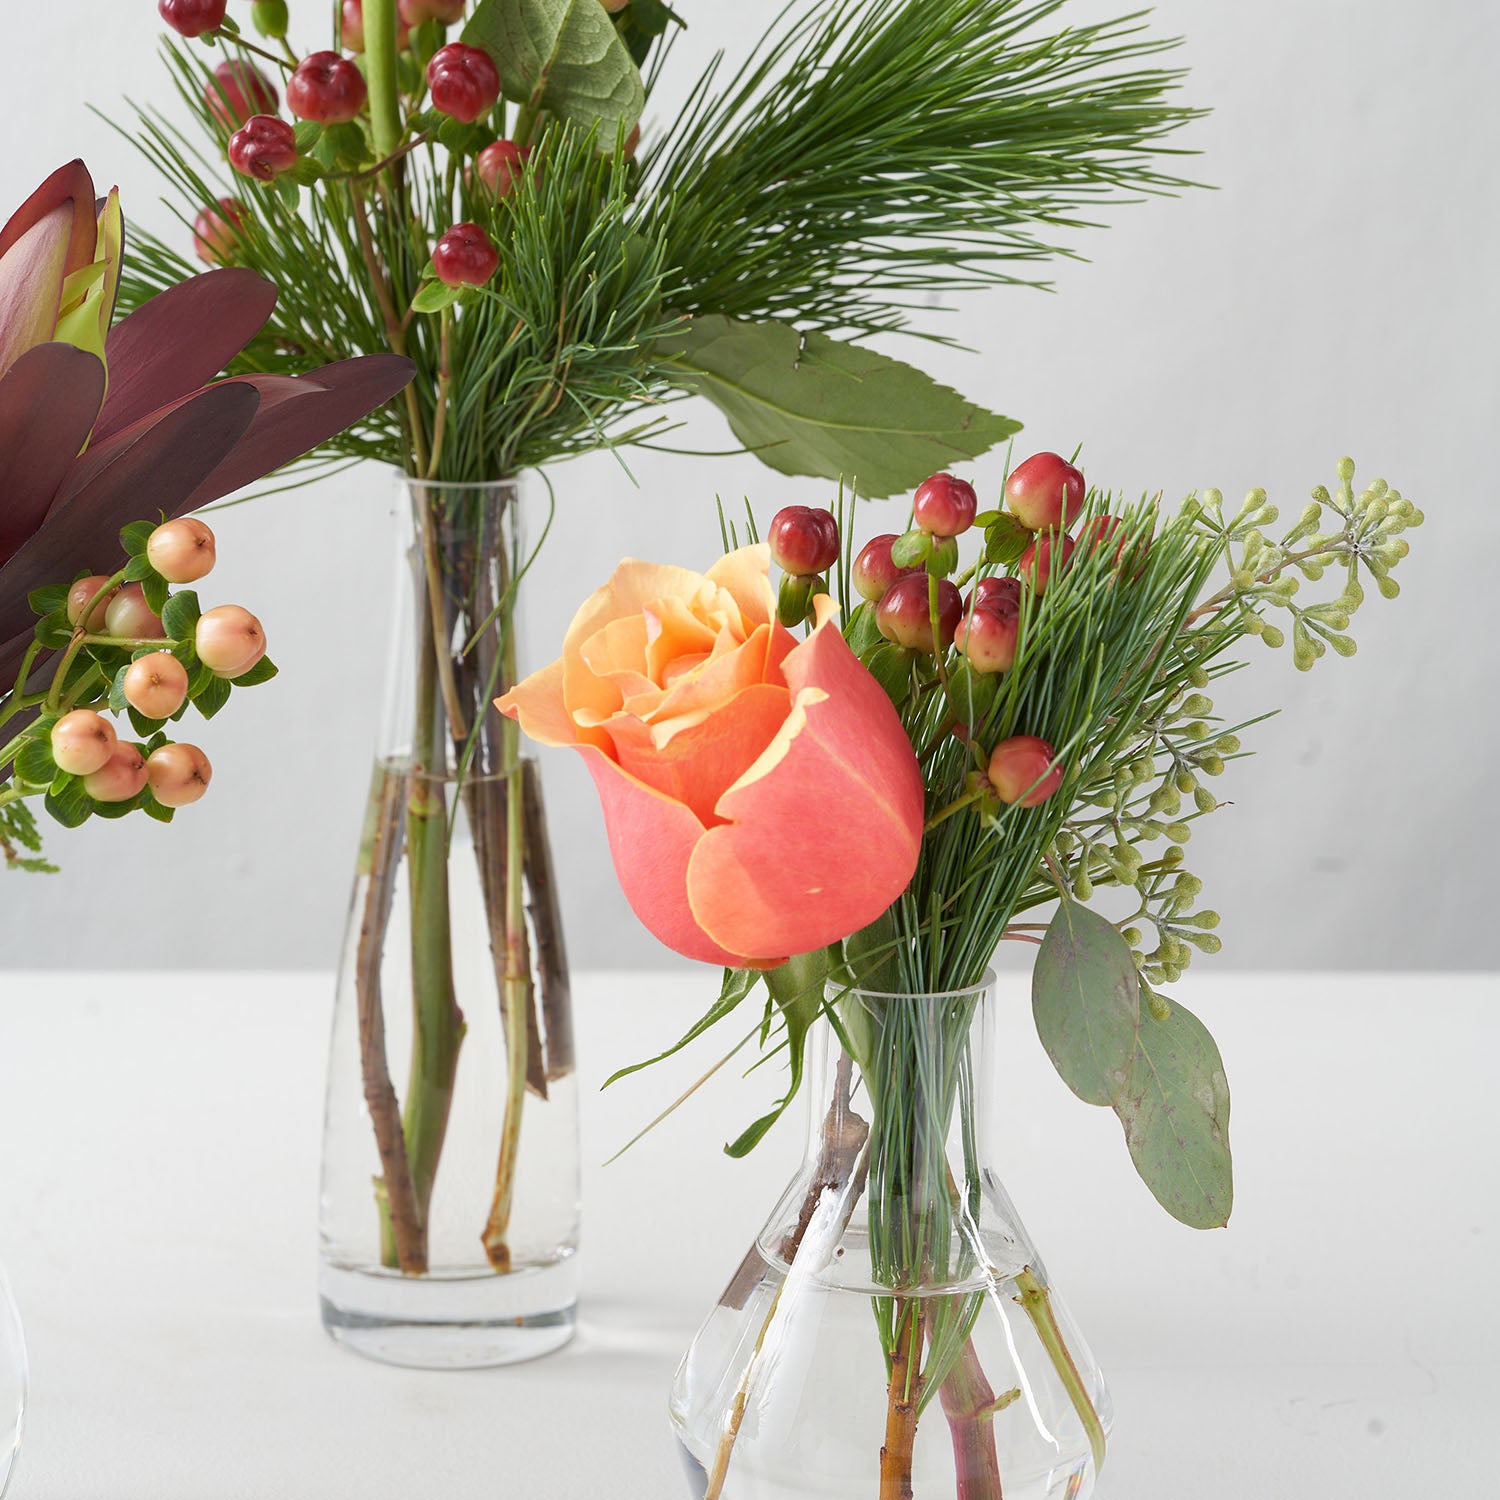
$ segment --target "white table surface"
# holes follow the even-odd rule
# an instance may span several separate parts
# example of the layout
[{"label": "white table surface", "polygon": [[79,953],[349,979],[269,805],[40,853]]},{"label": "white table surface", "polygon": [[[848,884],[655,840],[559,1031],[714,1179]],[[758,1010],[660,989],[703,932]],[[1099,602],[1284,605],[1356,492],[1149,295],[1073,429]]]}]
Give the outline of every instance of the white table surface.
[{"label": "white table surface", "polygon": [[[28,975],[0,972],[0,1243],[32,1346],[32,1408],[12,1500],[660,1500],[685,1500],[662,1409],[675,1361],[799,1158],[802,1120],[778,1130],[748,1163],[729,1162],[718,1148],[761,1108],[775,1080],[720,1078],[617,1165],[598,1165],[716,1052],[598,1093],[585,1087],[586,1297],[578,1340],[552,1359],[503,1371],[435,1375],[383,1368],[336,1349],[320,1331],[314,1287],[319,1115],[332,982],[324,975]],[[1487,1440],[1500,1412],[1500,976],[1217,976],[1191,979],[1179,992],[1217,1034],[1232,1083],[1238,1205],[1229,1230],[1200,1235],[1169,1222],[1134,1178],[1113,1116],[1078,1103],[1054,1076],[1031,1030],[1024,988],[1012,980],[1006,1001],[1014,1036],[999,1084],[1013,1096],[1013,1151],[1001,1171],[1051,1270],[1110,1377],[1118,1410],[1102,1500],[1409,1500],[1500,1493]],[[586,1085],[664,1043],[707,1003],[713,980],[708,973],[579,977],[580,1048]]]}]

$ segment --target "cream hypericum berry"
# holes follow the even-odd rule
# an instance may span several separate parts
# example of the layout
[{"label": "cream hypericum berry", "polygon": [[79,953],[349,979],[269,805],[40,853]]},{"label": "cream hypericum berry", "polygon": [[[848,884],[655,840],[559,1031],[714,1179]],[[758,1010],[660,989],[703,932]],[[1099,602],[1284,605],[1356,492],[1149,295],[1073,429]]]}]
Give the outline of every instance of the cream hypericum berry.
[{"label": "cream hypericum berry", "polygon": [[173,743],[158,747],[146,760],[147,780],[156,801],[167,807],[176,808],[189,805],[200,799],[208,788],[212,775],[212,767],[206,755],[196,746],[184,743]]},{"label": "cream hypericum berry", "polygon": [[141,714],[150,719],[166,719],[176,712],[187,699],[189,680],[186,669],[170,652],[156,651],[135,660],[127,668],[122,685],[122,692],[127,702]]},{"label": "cream hypericum berry", "polygon": [[84,611],[88,609],[90,601],[111,581],[108,576],[94,575],[79,580],[70,587],[66,603],[66,616],[69,624],[76,627],[82,622],[87,631],[96,634],[106,628],[107,608],[114,591],[104,597],[89,611],[87,621],[83,620]]},{"label": "cream hypericum berry", "polygon": [[115,729],[108,719],[90,709],[76,709],[60,718],[51,731],[50,743],[53,759],[60,771],[85,777],[100,769],[109,759],[117,742]]},{"label": "cream hypericum berry", "polygon": [[200,660],[218,676],[233,680],[249,671],[265,655],[266,645],[264,633],[258,619],[246,609],[236,605],[226,605],[210,609],[199,618],[195,631],[195,648]]},{"label": "cream hypericum berry", "polygon": [[86,793],[96,801],[107,803],[125,802],[136,796],[147,785],[147,774],[145,761],[138,747],[131,743],[117,742],[105,763],[97,770],[85,776],[82,783]]},{"label": "cream hypericum berry", "polygon": [[206,576],[214,567],[216,559],[216,543],[213,531],[204,522],[192,517],[182,517],[162,524],[151,533],[146,546],[146,556],[153,569],[170,583],[183,584],[194,582]]},{"label": "cream hypericum berry", "polygon": [[1002,802],[1027,808],[1036,807],[1053,795],[1063,779],[1062,766],[1054,765],[1055,753],[1051,745],[1039,737],[1021,735],[1002,740],[993,750],[988,765],[988,778]]},{"label": "cream hypericum berry", "polygon": [[109,600],[105,615],[105,633],[117,640],[152,640],[165,638],[165,631],[160,619],[147,602],[141,585],[132,583],[124,586]]}]

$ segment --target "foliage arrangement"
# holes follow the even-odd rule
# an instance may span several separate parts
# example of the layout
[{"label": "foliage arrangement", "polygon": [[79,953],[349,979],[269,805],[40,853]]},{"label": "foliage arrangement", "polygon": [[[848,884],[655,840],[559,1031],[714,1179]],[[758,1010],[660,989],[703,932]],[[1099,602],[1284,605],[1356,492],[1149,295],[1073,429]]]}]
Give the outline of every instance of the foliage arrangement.
[{"label": "foliage arrangement", "polygon": [[[0,229],[0,467],[6,475],[5,514],[0,520],[0,684],[0,785],[0,854],[8,868],[49,871],[29,799],[41,799],[49,816],[66,826],[140,810],[162,821],[203,794],[212,772],[201,750],[167,738],[190,704],[208,718],[224,706],[234,685],[249,686],[274,676],[257,619],[237,605],[201,610],[195,593],[171,588],[203,578],[214,565],[214,535],[202,521],[181,516],[296,458],[397,392],[411,375],[408,362],[387,354],[301,375],[211,379],[265,321],[275,303],[275,290],[248,270],[220,270],[168,288],[119,323],[112,321],[125,244],[117,191],[98,203],[87,168],[75,160],[54,172]],[[141,741],[122,740],[100,709],[127,716]],[[119,545],[125,550],[120,567],[108,576],[91,570]],[[148,508],[158,510],[161,525],[132,519]]]},{"label": "foliage arrangement", "polygon": [[[393,350],[417,367],[401,405],[377,412],[322,448],[329,463],[378,458],[410,477],[421,597],[433,625],[419,640],[410,755],[378,772],[370,803],[359,985],[363,1064],[382,1166],[374,1197],[385,1264],[417,1276],[428,1268],[428,1211],[465,1030],[453,979],[447,851],[461,811],[474,835],[511,1071],[494,1197],[479,1237],[495,1270],[513,1269],[508,1229],[524,1098],[571,1068],[562,949],[537,803],[527,793],[516,731],[489,707],[517,678],[509,623],[527,562],[513,517],[495,523],[496,484],[586,450],[658,441],[670,428],[666,404],[699,393],[722,409],[739,441],[781,473],[857,477],[867,495],[898,493],[938,464],[975,458],[1017,427],[859,340],[904,326],[935,290],[1009,282],[1058,250],[1052,240],[1104,206],[1176,187],[1167,139],[1193,112],[1170,101],[1179,79],[1137,17],[1071,28],[1059,22],[1062,0],[809,0],[782,13],[738,69],[714,61],[656,140],[642,138],[641,115],[668,71],[679,16],[657,0],[343,0],[327,47],[301,53],[289,42],[290,6],[257,4],[253,40],[219,0],[161,0],[172,83],[202,131],[196,143],[149,109],[132,130],[173,188],[178,215],[202,260],[257,269],[283,288],[278,314],[235,368],[273,373],[357,351]],[[399,1105],[379,1022],[381,965],[398,877],[404,870],[414,939],[411,983],[420,1049]],[[184,255],[154,239],[121,287],[128,305],[184,274]],[[464,785],[476,770],[507,782],[500,796]],[[449,778],[451,797],[423,795],[429,777]],[[194,40],[221,52],[213,67]]]},{"label": "foliage arrangement", "polygon": [[[789,507],[772,520],[766,546],[741,547],[703,577],[629,563],[579,611],[558,663],[520,684],[501,704],[537,740],[579,748],[599,785],[621,884],[645,924],[679,952],[726,965],[721,997],[678,1047],[733,1015],[764,984],[765,1007],[744,1039],[790,1061],[789,1093],[727,1149],[748,1152],[798,1091],[809,1027],[826,1018],[867,1097],[855,1108],[848,1071],[829,1105],[827,1138],[854,1142],[810,1187],[803,1223],[831,1185],[866,1207],[877,1315],[889,1380],[890,1417],[881,1462],[881,1500],[910,1496],[912,1441],[926,1395],[983,1382],[967,1299],[925,1299],[914,1291],[961,1265],[987,1264],[977,1225],[983,1186],[970,1144],[985,1080],[974,1078],[970,1032],[993,953],[1007,939],[1036,945],[1032,1010],[1042,1046],[1072,1092],[1118,1114],[1135,1169],[1167,1212],[1194,1228],[1224,1225],[1232,1205],[1228,1086],[1218,1049],[1202,1022],[1167,992],[1196,952],[1218,951],[1217,922],[1183,856],[1197,824],[1222,806],[1213,788],[1251,726],[1222,722],[1209,695],[1250,638],[1291,649],[1298,668],[1356,649],[1348,630],[1369,578],[1387,598],[1421,511],[1381,480],[1357,492],[1349,459],[1287,527],[1259,489],[1233,511],[1210,489],[1164,515],[1158,497],[1127,503],[1096,489],[1061,455],[1039,453],[1007,475],[1004,506],[984,511],[971,484],[941,472],[916,489],[908,531],[841,548],[853,514]],[[949,1409],[964,1496],[993,1500],[1001,1494],[992,1405]],[[1034,1277],[1016,1286],[1101,1461],[1104,1435]],[[766,711],[736,664],[744,653],[777,665],[793,695]],[[719,1494],[743,1412],[731,1414],[707,1493]],[[843,669],[793,670],[812,649]],[[785,574],[775,596],[765,576],[772,558]],[[965,565],[959,538],[976,536],[979,550]]]}]

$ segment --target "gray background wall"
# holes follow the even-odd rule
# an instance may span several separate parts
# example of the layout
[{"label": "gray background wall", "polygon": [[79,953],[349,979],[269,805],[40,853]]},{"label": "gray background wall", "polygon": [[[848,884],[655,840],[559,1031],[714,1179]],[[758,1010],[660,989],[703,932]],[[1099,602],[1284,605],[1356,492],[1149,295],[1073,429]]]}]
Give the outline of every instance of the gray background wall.
[{"label": "gray background wall", "polygon": [[[1499,605],[1491,576],[1500,530],[1488,465],[1500,390],[1497,350],[1500,122],[1493,94],[1500,12],[1479,0],[1172,1],[1157,8],[1156,26],[1186,36],[1187,99],[1214,109],[1184,140],[1203,153],[1188,170],[1218,188],[1114,212],[1110,229],[1076,235],[1081,260],[1056,267],[1056,295],[1014,288],[960,300],[949,321],[979,353],[897,347],[977,400],[1026,422],[1018,453],[1083,444],[1090,478],[1128,493],[1216,484],[1233,496],[1260,483],[1290,512],[1346,452],[1414,497],[1428,513],[1394,605],[1372,596],[1358,622],[1360,655],[1298,676],[1285,655],[1269,656],[1219,699],[1225,711],[1287,710],[1255,735],[1259,753],[1218,784],[1236,804],[1204,827],[1189,853],[1224,918],[1222,965],[1256,968],[1496,968],[1496,943],[1486,922],[1497,821],[1489,765],[1500,726]],[[283,676],[201,732],[217,771],[212,795],[167,829],[141,819],[51,837],[61,876],[0,878],[0,967],[327,967],[335,962],[385,666],[390,494],[374,471],[223,513],[213,599],[242,601],[262,615]],[[7,9],[10,120],[0,186],[6,212],[61,160],[83,154],[101,185],[120,182],[129,219],[168,228],[150,168],[83,105],[168,97],[152,0],[59,0]],[[821,502],[827,487],[773,477],[753,460],[630,455],[634,486],[605,454],[554,471],[562,517],[526,606],[530,657],[550,659],[574,606],[624,552],[703,567],[718,548],[713,496],[750,497],[764,518],[784,502]],[[545,767],[575,964],[645,966],[675,961],[638,928],[615,888],[590,784],[570,756],[549,755]],[[741,54],[770,8],[684,2],[690,28],[675,78],[719,46]],[[682,447],[732,446],[715,415],[693,407]],[[324,4],[293,0],[307,46],[321,44]],[[971,474],[986,497],[999,490],[997,460]],[[900,524],[888,506],[868,517],[871,532]],[[1086,20],[1109,12],[1081,0],[1065,13]]]}]

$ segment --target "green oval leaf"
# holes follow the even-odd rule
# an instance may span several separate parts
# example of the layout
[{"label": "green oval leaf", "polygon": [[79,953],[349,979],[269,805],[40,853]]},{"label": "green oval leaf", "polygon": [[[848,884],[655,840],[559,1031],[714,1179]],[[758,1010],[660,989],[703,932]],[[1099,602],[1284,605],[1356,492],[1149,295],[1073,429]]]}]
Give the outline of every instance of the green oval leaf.
[{"label": "green oval leaf", "polygon": [[1228,1136],[1230,1093],[1219,1050],[1202,1022],[1174,1000],[1168,1017],[1161,1021],[1148,1013],[1142,1020],[1127,1086],[1114,1106],[1122,1124],[1134,1166],[1156,1199],[1176,1220],[1195,1228],[1223,1227],[1231,1214],[1233,1197],[1232,1162]]},{"label": "green oval leaf", "polygon": [[611,17],[598,0],[482,0],[462,33],[464,43],[484,48],[496,65],[505,97],[536,109],[545,108],[562,118],[585,125],[599,124],[602,139],[611,144],[617,130],[629,131],[639,120],[645,97],[641,75]]},{"label": "green oval leaf", "polygon": [[171,596],[159,613],[168,638],[175,641],[192,640],[201,612],[201,607],[196,593],[191,590],[183,590]]},{"label": "green oval leaf", "polygon": [[1086,1103],[1113,1105],[1127,1084],[1135,1054],[1140,1020],[1140,983],[1130,948],[1113,925],[1088,908],[1066,899],[1055,914],[1039,949],[1033,973],[1033,1015],[1043,1045],[1065,1083]]},{"label": "green oval leaf", "polygon": [[867,498],[882,498],[908,491],[937,470],[972,460],[1019,429],[1019,424],[980,408],[913,367],[865,348],[775,322],[747,322],[718,315],[695,316],[687,331],[657,344],[672,363],[667,374],[678,386],[709,398],[725,414],[736,437],[767,465],[781,473],[852,481]]}]

